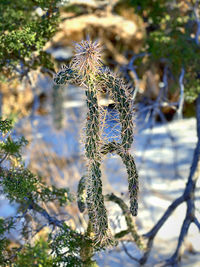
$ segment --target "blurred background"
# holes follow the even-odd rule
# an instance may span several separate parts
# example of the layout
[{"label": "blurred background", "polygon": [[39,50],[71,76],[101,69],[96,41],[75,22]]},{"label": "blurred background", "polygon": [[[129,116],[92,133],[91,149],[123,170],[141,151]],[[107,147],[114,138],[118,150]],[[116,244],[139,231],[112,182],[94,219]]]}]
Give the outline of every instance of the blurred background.
[{"label": "blurred background", "polygon": [[[150,1],[112,0],[108,1],[80,0],[56,1],[55,10],[50,13],[50,18],[56,16],[52,24],[53,32],[38,47],[28,46],[25,38],[22,47],[14,47],[18,44],[13,38],[13,48],[6,52],[6,39],[0,39],[1,46],[0,115],[4,118],[14,118],[16,122],[12,138],[23,136],[29,141],[23,152],[23,158],[26,166],[44,178],[49,185],[54,184],[60,187],[69,187],[72,193],[76,194],[77,186],[85,168],[84,145],[82,141],[84,137],[84,124],[86,112],[84,88],[71,86],[58,86],[53,83],[53,76],[64,64],[68,65],[74,54],[74,44],[89,37],[100,42],[103,47],[103,63],[124,78],[133,91],[135,132],[134,141],[131,151],[135,158],[139,174],[140,187],[139,198],[139,211],[136,220],[139,233],[143,234],[150,230],[174,199],[180,196],[184,189],[189,173],[197,138],[196,129],[195,99],[200,91],[199,66],[200,62],[199,51],[199,1]],[[176,248],[181,226],[185,216],[186,206],[184,202],[175,211],[157,234],[152,252],[146,266],[156,266],[156,263],[170,256]],[[128,197],[126,171],[120,159],[116,156],[110,155],[104,160],[102,169],[104,193],[114,193],[128,202]],[[195,225],[191,225],[182,249],[183,256],[181,266],[199,266],[200,258],[200,239],[199,230]],[[126,253],[123,247],[119,246],[95,256],[100,266],[138,266]],[[68,223],[73,227],[81,230],[86,228],[86,214],[80,214],[76,202],[68,208],[59,208],[55,205],[47,205],[49,210],[61,218],[67,214]],[[22,11],[39,20],[49,16],[46,6],[39,5],[39,1],[31,1],[30,9],[25,10],[23,5],[27,1],[16,1],[16,12],[19,18]],[[114,233],[125,228],[125,222],[117,206],[106,203],[111,226]],[[0,4],[4,19],[1,23],[1,29],[5,35],[15,30],[14,36],[21,42],[21,38],[16,29],[11,29],[11,22],[7,25],[5,12],[14,4],[4,1]],[[9,216],[15,214],[17,206],[11,205],[1,196],[0,216]],[[113,107],[111,100],[102,98],[101,103],[107,110],[109,124],[114,123]],[[196,199],[196,214],[200,219],[199,190],[200,184],[197,182]],[[127,247],[133,256],[139,255],[133,243],[127,243]],[[43,25],[38,36],[43,35]],[[29,40],[33,35],[31,26]]]}]

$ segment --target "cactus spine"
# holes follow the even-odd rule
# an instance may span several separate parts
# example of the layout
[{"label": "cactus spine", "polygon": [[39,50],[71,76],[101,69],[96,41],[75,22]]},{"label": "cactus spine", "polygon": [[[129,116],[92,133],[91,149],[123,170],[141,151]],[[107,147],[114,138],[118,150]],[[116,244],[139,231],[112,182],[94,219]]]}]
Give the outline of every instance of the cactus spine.
[{"label": "cactus spine", "polygon": [[[103,245],[111,242],[108,226],[107,212],[104,205],[104,198],[102,193],[101,168],[102,157],[108,153],[115,153],[119,155],[126,167],[128,177],[130,200],[130,210],[132,215],[136,217],[138,206],[137,200],[138,188],[138,176],[134,159],[129,151],[133,141],[133,126],[131,104],[131,98],[126,86],[122,80],[114,75],[108,70],[104,71],[102,67],[101,58],[101,48],[97,42],[83,41],[76,46],[76,53],[70,67],[65,67],[55,76],[54,81],[57,84],[63,84],[70,83],[81,84],[85,87],[86,101],[88,110],[87,114],[86,129],[85,149],[88,165],[87,175],[82,179],[78,189],[79,194],[78,198],[80,207],[82,212],[84,209],[84,200],[86,200],[90,222],[95,235],[95,239],[98,244]],[[105,143],[100,133],[101,119],[97,97],[99,92],[108,93],[115,103],[119,116],[121,127],[121,141]]]}]

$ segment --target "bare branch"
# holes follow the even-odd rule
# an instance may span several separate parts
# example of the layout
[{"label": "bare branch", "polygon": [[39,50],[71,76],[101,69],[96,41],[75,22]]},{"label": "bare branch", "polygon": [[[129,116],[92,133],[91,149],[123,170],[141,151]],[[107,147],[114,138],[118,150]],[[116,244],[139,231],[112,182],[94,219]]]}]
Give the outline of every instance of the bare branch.
[{"label": "bare branch", "polygon": [[180,93],[179,104],[177,112],[177,117],[178,119],[182,119],[182,115],[184,102],[184,86],[183,82],[185,71],[183,67],[181,70],[181,75],[180,73],[179,79]]},{"label": "bare branch", "polygon": [[165,264],[166,266],[170,264],[170,266],[173,265],[173,266],[178,263],[179,257],[179,253],[180,249],[185,237],[186,236],[190,225],[193,220],[193,216],[192,215],[194,212],[194,203],[190,198],[187,203],[187,212],[183,223],[181,229],[178,240],[178,243],[176,249],[174,253],[169,259],[165,261]]},{"label": "bare branch", "polygon": [[139,262],[139,260],[135,257],[131,255],[128,251],[128,250],[124,244],[124,243],[125,242],[121,241],[124,251],[127,255],[128,257],[137,262]]},{"label": "bare branch", "polygon": [[184,202],[184,197],[182,196],[180,197],[173,201],[173,202],[168,208],[165,212],[164,214],[153,228],[148,233],[144,234],[144,237],[153,239],[157,233],[163,225],[165,222],[170,216],[177,207]]},{"label": "bare branch", "polygon": [[196,217],[194,217],[193,221],[196,226],[197,226],[199,230],[200,232],[200,223]]},{"label": "bare branch", "polygon": [[166,94],[168,89],[168,74],[167,76],[168,72],[168,66],[165,66],[164,69],[163,78],[163,82],[164,86],[163,87],[164,91],[164,95],[166,98]]},{"label": "bare branch", "polygon": [[157,233],[163,225],[173,212],[180,204],[184,202],[184,197],[182,196],[173,201],[173,202],[168,208],[164,214],[152,229],[147,233],[143,235],[146,238],[148,238],[148,240],[146,252],[145,252],[143,257],[141,258],[140,263],[143,264],[145,263],[148,257],[152,247],[154,239]]},{"label": "bare branch", "polygon": [[171,265],[175,264],[178,262],[179,254],[180,249],[185,237],[187,234],[190,225],[194,220],[198,222],[195,216],[194,192],[196,187],[196,183],[200,173],[200,130],[199,132],[200,126],[200,115],[199,111],[200,107],[200,94],[197,99],[197,106],[196,110],[197,116],[197,126],[198,140],[196,148],[194,152],[193,160],[190,171],[187,184],[183,195],[187,205],[187,210],[185,218],[183,223],[181,229],[180,233],[176,250],[172,256],[172,257],[167,260],[166,262],[166,266],[170,264]]},{"label": "bare branch", "polygon": [[198,140],[200,140],[200,95],[199,93],[197,100],[197,106],[196,104],[197,112],[196,110],[197,118],[197,132]]},{"label": "bare branch", "polygon": [[50,216],[48,212],[40,206],[37,204],[33,202],[29,205],[29,207],[28,208],[33,210],[39,213],[47,220],[49,224],[52,224],[60,228],[63,228],[64,221],[63,220],[59,220],[54,217]]},{"label": "bare branch", "polygon": [[0,161],[0,163],[1,165],[6,158],[7,158],[8,154],[7,152]]},{"label": "bare branch", "polygon": [[[132,236],[135,242],[139,248],[143,248],[143,246],[141,238],[138,234],[137,231],[135,223],[132,216],[131,215],[128,207],[124,201],[123,200],[112,193],[113,194],[108,194],[105,196],[105,200],[110,201],[112,201],[118,205],[121,209],[125,218],[128,229],[124,232],[127,234],[127,233],[131,233]],[[120,233],[115,234],[117,235],[124,234],[120,232]]]},{"label": "bare branch", "polygon": [[148,54],[146,53],[142,53],[140,54],[134,55],[131,59],[128,65],[127,64],[127,69],[132,71],[133,72],[133,76],[135,84],[135,89],[133,93],[133,98],[132,96],[133,101],[134,101],[137,94],[140,88],[140,83],[139,78],[136,71],[134,64],[134,62],[137,58],[141,57],[145,57],[144,56]]}]

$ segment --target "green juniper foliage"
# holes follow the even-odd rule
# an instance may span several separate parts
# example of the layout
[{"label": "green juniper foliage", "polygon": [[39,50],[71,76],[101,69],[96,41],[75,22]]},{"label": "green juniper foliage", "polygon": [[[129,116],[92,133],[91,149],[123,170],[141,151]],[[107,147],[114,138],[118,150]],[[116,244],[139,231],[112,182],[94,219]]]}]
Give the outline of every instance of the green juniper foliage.
[{"label": "green juniper foliage", "polygon": [[1,134],[5,134],[5,133],[10,131],[12,128],[12,121],[7,119],[8,120],[3,120],[0,116],[0,130]]},{"label": "green juniper foliage", "polygon": [[22,137],[18,140],[17,141],[13,141],[9,136],[5,142],[0,144],[0,148],[1,152],[5,153],[9,153],[10,157],[11,155],[19,158],[20,156],[20,154],[19,149],[23,146],[27,144],[27,142],[24,137]]},{"label": "green juniper foliage", "polygon": [[[21,160],[21,147],[28,142],[24,138],[14,142],[11,137],[12,121],[10,120],[4,120],[0,119],[0,126],[0,187],[1,194],[4,194],[10,201],[20,204],[18,216],[10,217],[4,219],[0,218],[0,266],[7,266],[13,262],[15,262],[13,266],[35,266],[36,263],[39,266],[60,266],[60,262],[68,262],[72,260],[71,249],[68,254],[66,252],[65,260],[56,256],[56,251],[53,257],[50,254],[58,244],[58,239],[51,240],[52,231],[48,239],[43,237],[34,243],[32,242],[24,246],[15,245],[17,247],[9,248],[10,241],[8,235],[11,229],[16,229],[19,224],[21,219],[25,219],[28,211],[33,211],[42,215],[46,220],[47,218],[49,224],[57,224],[61,229],[61,233],[67,229],[68,238],[71,240],[75,233],[61,221],[59,221],[55,218],[51,217],[42,207],[43,203],[46,203],[54,201],[58,202],[60,206],[66,205],[73,201],[73,197],[70,193],[68,188],[57,188],[54,186],[48,186],[43,182],[41,178],[31,172],[29,169],[25,168]],[[18,234],[23,236],[22,237],[23,242],[27,242],[25,234],[26,223],[22,223],[21,228],[17,230]],[[17,166],[13,165],[13,158],[17,158],[19,162]],[[34,236],[33,229],[28,231],[28,237]],[[43,222],[39,222],[38,227],[40,228]],[[76,257],[78,261],[81,261],[80,257]],[[57,233],[59,236],[59,231]]]},{"label": "green juniper foliage", "polygon": [[200,8],[200,2],[197,0],[190,1],[154,0],[156,1],[148,0],[130,0],[126,2],[120,0],[119,4],[126,5],[134,7],[136,13],[138,13],[145,20],[147,27],[146,29],[147,33],[142,51],[149,52],[148,66],[154,62],[164,63],[171,72],[171,75],[177,87],[182,67],[185,71],[184,79],[185,95],[185,99],[190,102],[194,101],[200,92],[200,77],[199,73],[200,67],[199,52],[200,54],[199,35],[197,31],[198,23],[197,18]]},{"label": "green juniper foliage", "polygon": [[[28,142],[23,138],[15,142],[11,136],[13,124],[11,120],[2,120],[1,118],[0,123],[0,193],[4,195],[10,202],[18,203],[18,210],[17,215],[5,218],[0,218],[0,266],[7,266],[72,266],[97,267],[96,263],[92,258],[95,252],[105,248],[109,244],[113,243],[113,238],[116,240],[130,233],[138,246],[142,247],[141,240],[137,233],[136,228],[126,205],[123,201],[113,195],[110,197],[102,195],[101,173],[100,168],[102,156],[107,153],[115,150],[122,158],[131,154],[123,150],[120,143],[116,143],[114,148],[109,148],[102,144],[98,146],[94,144],[95,153],[88,147],[88,165],[88,174],[81,179],[78,190],[78,197],[80,210],[83,211],[87,202],[89,217],[88,229],[83,233],[76,229],[73,229],[63,221],[51,216],[44,207],[48,202],[56,202],[61,206],[65,206],[71,203],[74,199],[68,188],[58,188],[54,186],[47,186],[42,180],[42,178],[34,174],[22,164],[21,149]],[[127,222],[127,230],[120,232],[116,236],[112,238],[108,229],[107,214],[104,204],[104,199],[110,201],[119,203]],[[9,234],[12,230],[17,234],[18,240],[16,244],[9,239]],[[133,159],[129,157],[130,163],[126,163],[129,177],[134,174],[129,172]],[[38,235],[46,226],[47,228],[45,234]],[[92,104],[90,109],[94,110]],[[106,145],[111,146],[111,142]],[[92,156],[96,156],[95,161]]]},{"label": "green juniper foliage", "polygon": [[[130,210],[133,216],[137,216],[138,202],[137,204],[138,184],[138,177],[135,162],[129,151],[133,140],[132,102],[128,88],[123,81],[115,75],[111,73],[108,69],[104,70],[101,61],[101,48],[98,42],[93,42],[88,40],[76,45],[76,53],[69,67],[63,67],[54,78],[54,82],[58,85],[62,85],[68,83],[82,84],[85,88],[86,100],[88,111],[86,117],[86,127],[85,150],[87,160],[88,173],[80,181],[78,192],[78,202],[81,212],[85,207],[84,200],[86,200],[89,218],[95,235],[96,242],[100,244],[111,242],[108,224],[107,213],[104,203],[104,198],[102,193],[101,166],[103,156],[109,153],[115,153],[120,156],[127,169],[131,207]],[[106,92],[113,100],[119,115],[119,119],[121,126],[121,137],[119,142],[106,142],[100,132],[100,126],[102,125],[100,113],[101,108],[98,102],[98,94]]]},{"label": "green juniper foliage", "polygon": [[17,73],[23,76],[29,70],[44,66],[53,69],[53,66],[49,56],[43,49],[46,42],[52,37],[56,30],[58,22],[59,14],[57,6],[60,1],[58,0],[17,0],[13,1],[7,0],[1,0],[0,3],[0,70],[6,77],[10,74]]},{"label": "green juniper foliage", "polygon": [[53,256],[49,255],[49,250],[50,248],[48,243],[42,238],[39,239],[39,240],[35,242],[34,246],[32,246],[29,244],[25,245],[23,249],[23,250],[20,251],[17,256],[17,261],[14,266],[17,267],[23,267],[36,266],[45,267],[54,266]]},{"label": "green juniper foliage", "polygon": [[9,256],[8,255],[7,251],[6,249],[9,243],[9,240],[5,237],[5,233],[10,231],[13,225],[13,224],[12,220],[7,221],[2,218],[0,218],[0,264],[2,264],[2,267],[5,261],[5,257]]}]

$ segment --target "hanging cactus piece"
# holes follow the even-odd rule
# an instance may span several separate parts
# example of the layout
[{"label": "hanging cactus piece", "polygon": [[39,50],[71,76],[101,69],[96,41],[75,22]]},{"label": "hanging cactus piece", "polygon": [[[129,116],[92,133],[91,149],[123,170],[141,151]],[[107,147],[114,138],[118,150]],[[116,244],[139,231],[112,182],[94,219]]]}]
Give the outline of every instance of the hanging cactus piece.
[{"label": "hanging cactus piece", "polygon": [[81,213],[85,211],[86,205],[86,176],[83,176],[80,180],[78,185],[77,194],[77,202],[79,210]]},{"label": "hanging cactus piece", "polygon": [[[109,153],[115,153],[120,156],[127,170],[129,195],[130,195],[130,211],[133,216],[137,216],[138,204],[137,198],[138,194],[138,176],[134,159],[129,151],[133,142],[132,100],[128,89],[123,80],[112,74],[108,69],[103,69],[101,58],[101,47],[98,42],[94,42],[88,40],[76,45],[75,49],[76,53],[69,67],[63,67],[54,78],[54,82],[59,85],[69,83],[80,84],[85,88],[86,102],[88,110],[85,131],[85,153],[87,160],[87,175],[81,178],[78,189],[78,205],[81,212],[85,210],[86,203],[89,219],[95,238],[95,242],[101,245],[111,244],[112,240],[109,229],[107,213],[104,203],[104,197],[102,193],[101,168],[102,158]],[[120,134],[116,141],[105,140],[102,129],[104,127],[105,121],[102,122],[106,116],[102,115],[102,109],[98,102],[98,95],[102,93],[107,93],[114,103],[117,111],[120,124]]]}]

